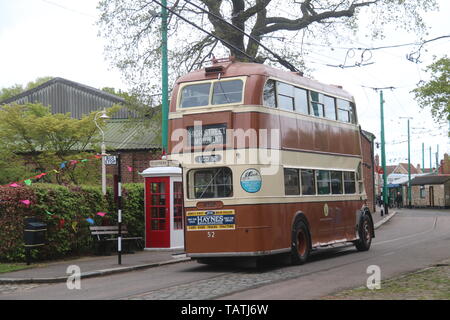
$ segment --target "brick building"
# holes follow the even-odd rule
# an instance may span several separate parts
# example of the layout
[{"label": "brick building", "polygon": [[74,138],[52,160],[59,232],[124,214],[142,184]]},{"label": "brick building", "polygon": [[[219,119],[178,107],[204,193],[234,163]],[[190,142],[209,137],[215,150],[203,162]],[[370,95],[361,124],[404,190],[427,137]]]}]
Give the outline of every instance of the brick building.
[{"label": "brick building", "polygon": [[433,175],[419,176],[414,178],[411,183],[412,206],[417,207],[450,207],[450,175],[438,174],[440,175]]},{"label": "brick building", "polygon": [[[135,121],[131,122],[125,119],[113,119],[108,121],[105,133],[105,142],[108,155],[114,155],[121,154],[121,174],[123,183],[138,182],[144,182],[144,179],[138,174],[148,168],[150,160],[160,159],[161,155],[160,139],[160,129],[159,122],[150,127],[142,122]],[[118,170],[117,165],[106,165],[107,185],[111,186],[113,182],[113,177],[117,174]]]},{"label": "brick building", "polygon": [[364,185],[367,196],[367,202],[371,212],[375,212],[375,175],[375,170],[374,145],[375,135],[367,131],[361,130],[361,144],[363,160],[362,171],[363,169]]}]

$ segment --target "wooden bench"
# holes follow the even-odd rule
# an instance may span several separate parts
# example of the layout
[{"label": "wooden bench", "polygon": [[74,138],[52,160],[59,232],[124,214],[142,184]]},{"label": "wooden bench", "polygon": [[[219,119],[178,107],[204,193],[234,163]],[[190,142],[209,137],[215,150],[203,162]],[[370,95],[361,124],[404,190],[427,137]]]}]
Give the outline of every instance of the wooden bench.
[{"label": "wooden bench", "polygon": [[[102,255],[110,255],[114,248],[117,251],[118,234],[119,232],[117,224],[116,226],[91,226],[89,227],[91,234],[94,238],[96,243],[96,253]],[[136,249],[143,249],[143,241],[142,237],[127,237],[128,232],[126,226],[122,225],[122,253],[133,253],[132,243]]]}]

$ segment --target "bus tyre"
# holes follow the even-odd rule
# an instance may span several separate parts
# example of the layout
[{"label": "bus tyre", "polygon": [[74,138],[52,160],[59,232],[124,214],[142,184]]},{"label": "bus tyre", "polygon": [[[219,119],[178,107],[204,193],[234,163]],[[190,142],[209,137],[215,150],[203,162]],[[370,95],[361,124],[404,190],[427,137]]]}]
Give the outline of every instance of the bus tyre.
[{"label": "bus tyre", "polygon": [[361,222],[360,222],[358,231],[359,235],[359,239],[355,242],[355,246],[358,251],[366,251],[370,248],[372,240],[372,225],[370,217],[366,214],[364,214],[361,219]]},{"label": "bus tyre", "polygon": [[307,260],[309,256],[311,247],[311,242],[308,228],[306,224],[303,220],[296,220],[293,230],[292,237],[291,254],[291,258],[292,264],[299,265],[304,264]]}]

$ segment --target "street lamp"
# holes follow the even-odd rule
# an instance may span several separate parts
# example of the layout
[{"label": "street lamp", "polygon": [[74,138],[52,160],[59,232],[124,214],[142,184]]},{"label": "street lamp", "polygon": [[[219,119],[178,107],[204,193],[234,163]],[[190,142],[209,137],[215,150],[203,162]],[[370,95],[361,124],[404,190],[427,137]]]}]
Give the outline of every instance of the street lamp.
[{"label": "street lamp", "polygon": [[401,119],[407,119],[408,137],[408,182],[407,189],[408,203],[408,207],[411,208],[412,204],[411,182],[411,170],[410,151],[410,120],[414,118],[410,117],[398,117]]},{"label": "street lamp", "polygon": [[105,141],[104,132],[98,124],[97,121],[99,119],[105,120],[110,118],[106,113],[106,112],[105,108],[101,111],[96,113],[94,117],[94,122],[97,127],[100,131],[102,135],[101,149],[102,163],[102,191],[103,195],[106,195],[106,169],[105,160],[106,152]]}]

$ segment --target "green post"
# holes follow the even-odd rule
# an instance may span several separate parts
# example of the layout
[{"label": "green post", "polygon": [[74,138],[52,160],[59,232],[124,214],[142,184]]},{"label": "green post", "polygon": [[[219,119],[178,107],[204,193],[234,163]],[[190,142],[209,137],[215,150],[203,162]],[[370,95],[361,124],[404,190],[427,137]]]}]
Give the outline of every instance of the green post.
[{"label": "green post", "polygon": [[167,43],[167,22],[168,16],[166,7],[167,5],[167,0],[162,0],[161,15],[162,19],[161,26],[161,30],[162,44],[161,48],[162,60],[162,144],[163,152],[168,152],[168,57],[167,50],[168,52]]},{"label": "green post", "polygon": [[430,164],[430,173],[434,172],[432,170],[432,147],[430,146],[429,150]]},{"label": "green post", "polygon": [[387,181],[386,166],[385,147],[384,122],[384,107],[383,92],[381,89],[380,94],[380,107],[381,129],[381,162],[383,170],[383,191],[384,213],[388,215],[388,204],[387,202],[388,200]]},{"label": "green post", "polygon": [[437,145],[436,158],[436,171],[439,175],[439,145]]},{"label": "green post", "polygon": [[410,209],[412,204],[411,183],[411,172],[410,153],[410,120],[409,118],[407,123],[408,125],[408,203]]},{"label": "green post", "polygon": [[422,143],[422,172],[424,172],[425,167],[424,162],[425,164],[424,159],[424,143]]}]

